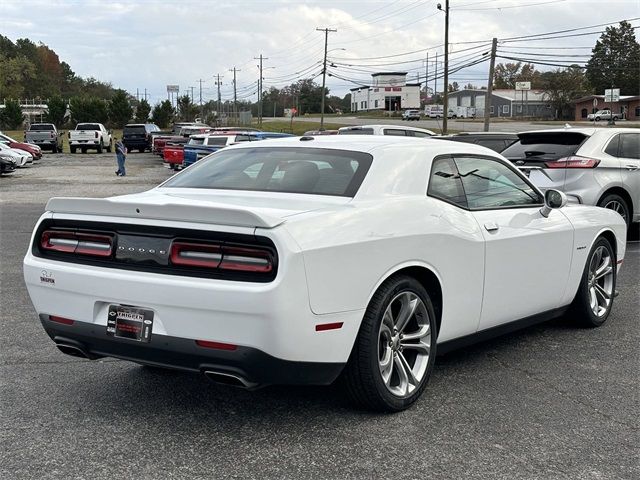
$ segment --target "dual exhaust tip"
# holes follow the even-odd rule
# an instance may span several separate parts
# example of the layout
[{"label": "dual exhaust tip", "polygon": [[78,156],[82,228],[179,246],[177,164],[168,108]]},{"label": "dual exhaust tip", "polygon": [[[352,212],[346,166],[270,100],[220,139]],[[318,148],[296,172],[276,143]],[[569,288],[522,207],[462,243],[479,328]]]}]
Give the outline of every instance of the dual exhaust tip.
[{"label": "dual exhaust tip", "polygon": [[[204,370],[203,373],[207,378],[216,383],[246,389],[254,389],[258,387],[258,384],[250,381],[238,374],[212,370]],[[95,356],[88,353],[81,347],[64,343],[56,343],[56,347],[63,353],[74,357],[92,360],[96,358]]]}]

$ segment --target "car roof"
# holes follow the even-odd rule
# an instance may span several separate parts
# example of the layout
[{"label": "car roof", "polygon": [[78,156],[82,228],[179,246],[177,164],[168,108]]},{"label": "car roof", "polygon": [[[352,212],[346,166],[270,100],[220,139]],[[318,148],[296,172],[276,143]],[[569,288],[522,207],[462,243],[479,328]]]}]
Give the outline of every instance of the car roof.
[{"label": "car roof", "polygon": [[268,142],[247,142],[227,148],[224,150],[240,148],[269,148],[280,147],[291,148],[295,147],[337,149],[369,153],[391,147],[418,147],[424,149],[432,149],[434,155],[457,152],[462,153],[475,153],[496,157],[497,153],[484,147],[473,144],[442,140],[436,141],[418,137],[405,137],[374,135],[353,136],[326,135],[322,136],[292,137],[270,139]]},{"label": "car roof", "polygon": [[408,126],[397,124],[369,124],[367,125],[362,125],[342,127],[338,129],[339,131],[354,130],[362,129],[367,128],[387,128],[407,130],[429,132],[429,130],[424,128]]},{"label": "car roof", "polygon": [[560,128],[552,129],[534,130],[519,132],[518,135],[525,134],[548,133],[579,133],[587,136],[591,136],[600,132],[610,132],[614,131],[618,133],[638,133],[638,129],[626,127],[615,127],[611,128],[603,126],[604,127],[580,127]]}]

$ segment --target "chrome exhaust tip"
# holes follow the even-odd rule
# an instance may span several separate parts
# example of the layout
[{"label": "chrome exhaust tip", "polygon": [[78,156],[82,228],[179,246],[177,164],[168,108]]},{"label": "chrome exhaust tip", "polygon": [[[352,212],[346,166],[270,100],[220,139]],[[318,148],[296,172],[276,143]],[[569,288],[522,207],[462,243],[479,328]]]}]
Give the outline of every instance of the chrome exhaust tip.
[{"label": "chrome exhaust tip", "polygon": [[251,382],[239,375],[227,372],[214,371],[210,370],[207,370],[203,372],[206,377],[216,383],[240,388],[249,389],[255,389],[258,385],[257,383]]}]

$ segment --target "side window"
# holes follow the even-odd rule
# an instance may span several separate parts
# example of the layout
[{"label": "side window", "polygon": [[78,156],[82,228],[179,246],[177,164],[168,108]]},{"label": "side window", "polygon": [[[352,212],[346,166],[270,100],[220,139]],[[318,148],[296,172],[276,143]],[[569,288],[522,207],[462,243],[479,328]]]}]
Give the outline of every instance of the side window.
[{"label": "side window", "polygon": [[405,130],[397,129],[384,129],[384,135],[402,136],[406,136],[406,132]]},{"label": "side window", "polygon": [[461,180],[454,162],[451,157],[435,159],[432,165],[431,172],[427,194],[461,207],[467,208],[467,204]]},{"label": "side window", "polygon": [[410,132],[414,137],[425,138],[432,136],[430,135],[425,132],[416,131],[412,131]]},{"label": "side window", "polygon": [[610,141],[604,150],[606,154],[616,157],[618,157],[618,152],[620,135],[615,135]]},{"label": "side window", "polygon": [[626,133],[620,135],[620,157],[625,158],[636,159],[640,159],[640,133]]},{"label": "side window", "polygon": [[250,139],[248,135],[236,135],[235,141],[238,142],[250,141]]},{"label": "side window", "polygon": [[504,140],[490,139],[478,139],[477,144],[498,152],[500,152],[506,148]]},{"label": "side window", "polygon": [[523,179],[507,166],[496,160],[487,158],[467,157],[456,157],[455,162],[462,183],[469,209],[488,209],[515,206],[531,206],[543,203],[541,196]]}]

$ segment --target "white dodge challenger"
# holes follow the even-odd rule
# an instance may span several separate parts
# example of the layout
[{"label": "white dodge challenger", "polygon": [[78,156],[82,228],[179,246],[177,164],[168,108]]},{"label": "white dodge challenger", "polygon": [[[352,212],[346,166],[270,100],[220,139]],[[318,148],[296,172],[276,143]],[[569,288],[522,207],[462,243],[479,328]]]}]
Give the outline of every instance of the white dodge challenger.
[{"label": "white dodge challenger", "polygon": [[390,137],[327,136],[278,139],[230,147],[213,154],[148,192],[104,199],[82,198],[52,198],[37,224],[24,263],[25,281],[43,327],[62,352],[90,359],[109,356],[155,366],[201,372],[218,382],[251,388],[271,384],[329,384],[341,376],[351,397],[365,408],[396,412],[411,405],[424,391],[438,353],[569,312],[576,321],[592,328],[603,324],[610,314],[616,291],[616,275],[624,259],[626,227],[622,217],[610,210],[586,206],[566,206],[565,194],[551,189],[544,196],[500,154],[472,144]]}]

